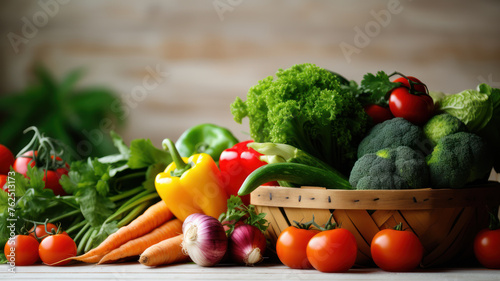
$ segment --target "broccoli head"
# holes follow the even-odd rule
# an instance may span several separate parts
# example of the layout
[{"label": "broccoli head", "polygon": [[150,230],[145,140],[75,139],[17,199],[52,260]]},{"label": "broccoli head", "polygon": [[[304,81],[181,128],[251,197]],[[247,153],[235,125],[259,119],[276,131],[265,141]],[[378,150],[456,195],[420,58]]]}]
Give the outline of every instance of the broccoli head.
[{"label": "broccoli head", "polygon": [[438,142],[431,154],[427,156],[426,160],[429,167],[431,186],[434,188],[460,188],[471,182],[482,179],[487,178],[491,171],[493,163],[492,157],[488,150],[484,141],[478,136],[474,134],[466,132],[459,132],[444,137]]},{"label": "broccoli head", "polygon": [[350,184],[355,188],[360,190],[369,189],[411,189],[428,187],[429,179],[429,171],[422,153],[406,146],[397,146],[399,147],[388,149],[390,148],[380,150],[375,153],[370,153],[366,154],[357,160],[351,172],[349,179]]},{"label": "broccoli head", "polygon": [[259,81],[257,85],[250,88],[245,102],[238,97],[231,106],[231,111],[236,122],[241,123],[244,117],[249,117],[250,136],[257,142],[268,142],[289,144],[310,154],[322,160],[347,176],[356,159],[357,146],[365,134],[369,125],[369,119],[361,105],[351,93],[340,85],[338,76],[329,71],[312,64],[299,64],[285,70],[279,69],[275,78],[271,76]]},{"label": "broccoli head", "polygon": [[374,126],[369,132],[359,145],[357,154],[359,158],[368,153],[374,153],[382,149],[389,148],[395,148],[399,146],[407,146],[415,150],[419,150],[425,153],[427,149],[429,142],[425,137],[423,130],[419,126],[415,125],[403,118],[398,117],[390,119]]},{"label": "broccoli head", "polygon": [[442,137],[455,133],[460,132],[467,132],[468,130],[466,125],[459,119],[447,113],[437,115],[433,116],[424,126],[423,129],[425,136],[431,141],[433,145],[436,145]]}]

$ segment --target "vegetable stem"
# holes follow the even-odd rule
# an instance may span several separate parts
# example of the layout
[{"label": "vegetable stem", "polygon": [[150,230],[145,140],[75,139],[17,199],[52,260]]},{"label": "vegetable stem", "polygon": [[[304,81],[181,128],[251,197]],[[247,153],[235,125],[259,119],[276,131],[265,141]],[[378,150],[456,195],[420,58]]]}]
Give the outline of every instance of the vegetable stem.
[{"label": "vegetable stem", "polygon": [[137,206],[122,219],[118,222],[117,227],[119,228],[124,226],[131,222],[134,219],[140,214],[141,214],[143,210],[149,206],[149,201],[147,202],[145,202]]},{"label": "vegetable stem", "polygon": [[[92,234],[92,231],[88,230],[86,230],[85,233],[82,238],[78,245],[77,249],[77,253],[80,254],[83,252],[86,246],[87,242]],[[90,227],[90,224],[87,225]]]},{"label": "vegetable stem", "polygon": [[[87,225],[87,221],[84,220],[72,226],[65,231],[69,234],[85,225],[86,223]],[[77,237],[78,236],[75,236],[75,240]]]},{"label": "vegetable stem", "polygon": [[192,165],[189,164],[185,162],[181,156],[176,148],[174,143],[169,139],[165,139],[162,143],[163,147],[170,152],[172,159],[176,166],[176,170],[172,171],[172,176],[176,176],[179,177],[186,171],[191,168]]},{"label": "vegetable stem", "polygon": [[[85,234],[88,229],[89,227],[90,229],[90,222],[89,224],[86,220],[82,221],[86,223],[75,236],[74,241],[77,242],[80,238],[81,237]],[[72,229],[68,229],[72,232],[74,230]],[[67,233],[69,233],[68,231],[67,229]]]},{"label": "vegetable stem", "polygon": [[128,205],[132,204],[141,198],[148,195],[148,194],[152,194],[150,193],[152,192],[145,190],[144,191],[138,194],[137,194],[133,197],[129,199],[119,207],[116,211],[117,212],[119,212],[123,210],[123,209],[128,207]]},{"label": "vegetable stem", "polygon": [[[76,209],[80,209],[79,205],[76,203],[75,198],[74,196],[63,196],[59,198],[60,201],[66,204],[71,207]],[[52,206],[56,206],[57,204],[57,202],[53,202],[56,203]]]},{"label": "vegetable stem", "polygon": [[97,229],[93,229],[89,238],[86,243],[84,250],[84,252],[87,252],[91,250],[92,249],[92,245],[96,236],[98,232],[98,230]]},{"label": "vegetable stem", "polygon": [[113,202],[115,202],[126,198],[136,194],[142,190],[143,190],[143,188],[142,186],[138,186],[138,187],[131,189],[116,195],[109,197],[109,199]]},{"label": "vegetable stem", "polygon": [[60,220],[80,213],[80,209],[76,209],[78,210],[74,210],[70,212],[68,212],[57,217],[53,218],[48,221],[52,222],[56,222],[60,221]]},{"label": "vegetable stem", "polygon": [[129,210],[142,203],[148,201],[152,199],[158,198],[160,196],[156,193],[152,193],[148,195],[143,197],[138,200],[134,201],[133,203],[129,204],[123,208],[121,208],[107,219],[106,220],[104,223],[105,224],[115,219],[123,213],[128,210]]},{"label": "vegetable stem", "polygon": [[122,181],[128,180],[139,177],[143,177],[146,173],[145,171],[140,171],[142,172],[137,172],[129,174],[128,174],[117,179],[116,180],[117,182]]}]

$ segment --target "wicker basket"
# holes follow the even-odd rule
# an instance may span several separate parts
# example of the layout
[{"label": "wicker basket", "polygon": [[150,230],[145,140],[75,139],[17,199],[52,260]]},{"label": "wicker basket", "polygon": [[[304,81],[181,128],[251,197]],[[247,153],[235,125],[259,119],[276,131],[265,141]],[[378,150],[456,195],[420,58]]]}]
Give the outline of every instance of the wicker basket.
[{"label": "wicker basket", "polygon": [[420,239],[424,247],[424,256],[421,267],[456,264],[472,257],[472,241],[477,232],[488,225],[489,218],[488,213],[497,209],[500,204],[500,183],[492,183],[460,190],[443,189],[393,190],[364,190],[360,191],[344,190],[328,190],[316,187],[291,188],[262,186],[251,193],[251,202],[259,212],[266,213],[266,218],[270,223],[267,233],[268,239],[274,244],[281,231],[296,221],[308,222],[314,217],[317,223],[325,223],[332,213],[336,222],[353,233],[358,245],[357,266],[373,266],[370,251],[370,244],[373,237],[379,230],[393,227],[402,221],[403,228],[413,231]]}]

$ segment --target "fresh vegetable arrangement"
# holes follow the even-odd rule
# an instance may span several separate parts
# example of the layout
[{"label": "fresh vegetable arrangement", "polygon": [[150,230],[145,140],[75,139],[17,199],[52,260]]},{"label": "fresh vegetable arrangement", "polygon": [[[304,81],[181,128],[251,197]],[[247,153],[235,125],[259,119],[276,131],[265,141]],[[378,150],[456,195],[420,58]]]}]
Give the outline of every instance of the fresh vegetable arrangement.
[{"label": "fresh vegetable arrangement", "polygon": [[[499,169],[500,117],[500,91],[482,83],[477,89],[432,99],[426,84],[416,78],[395,72],[389,75],[382,71],[366,74],[359,84],[313,64],[299,64],[264,79],[248,91],[246,102],[238,96],[230,108],[235,120],[240,124],[243,118],[249,118],[251,140],[240,142],[228,129],[212,124],[200,124],[187,129],[175,142],[167,138],[158,149],[147,139],[134,139],[128,146],[116,133],[110,133],[118,154],[72,161],[65,158],[64,145],[33,128],[25,132],[35,132],[32,141],[15,156],[7,147],[0,146],[0,184],[6,192],[0,192],[0,239],[4,245],[4,262],[16,254],[16,265],[30,265],[40,260],[47,265],[62,265],[77,262],[102,264],[134,260],[151,267],[191,261],[201,266],[216,266],[220,264],[256,265],[275,253],[282,264],[295,269],[315,269],[322,272],[346,272],[355,265],[359,239],[347,229],[328,221],[323,225],[299,222],[281,231],[275,245],[270,244],[265,234],[270,224],[249,200],[249,194],[262,184],[279,185],[283,187],[320,186],[328,189],[365,190],[434,188],[439,189],[458,189],[485,182],[493,168]],[[385,229],[377,233],[371,243],[371,254],[374,264],[387,271],[411,271],[418,267],[424,251],[418,237],[408,230]],[[474,246],[476,257],[485,267],[498,268],[498,231],[491,229],[479,233]],[[8,218],[16,220],[15,228],[10,227]]]},{"label": "fresh vegetable arrangement", "polygon": [[77,253],[84,253],[95,247],[109,235],[141,214],[146,208],[159,200],[153,184],[154,176],[171,161],[167,153],[154,147],[149,140],[140,139],[133,141],[130,147],[126,146],[118,135],[113,134],[113,138],[120,153],[100,158],[92,158],[72,162],[70,166],[62,159],[64,148],[55,140],[43,135],[35,128],[29,128],[35,132],[32,140],[16,159],[8,175],[7,192],[0,193],[0,236],[2,243],[6,243],[13,233],[23,234],[33,226],[33,222],[43,223],[47,220],[51,223],[58,224],[77,243]]},{"label": "fresh vegetable arrangement", "polygon": [[289,144],[306,152],[322,160],[337,170],[346,173],[350,170],[356,159],[357,146],[368,129],[368,118],[361,105],[351,93],[343,88],[335,74],[312,64],[300,64],[285,70],[280,69],[276,75],[276,79],[270,76],[262,80],[256,85],[250,88],[246,102],[237,97],[231,108],[235,120],[240,123],[244,117],[249,117],[250,135],[256,142],[269,142]]},{"label": "fresh vegetable arrangement", "polygon": [[[257,143],[248,145],[264,155],[259,158],[270,164],[258,168],[247,177],[237,194],[246,195],[265,181],[277,181],[283,186],[317,185],[328,188],[365,189],[456,188],[486,180],[499,158],[498,150],[500,121],[500,90],[481,83],[476,90],[468,90],[455,95],[446,95],[434,101],[426,85],[417,78],[396,72],[389,75],[382,71],[375,74],[367,73],[359,84],[311,64],[301,64],[277,72],[276,79],[268,77],[249,90],[246,102],[237,97],[231,108],[235,121],[240,122],[243,117],[249,116],[251,136],[257,141],[270,143],[261,145]],[[471,103],[478,104],[477,108],[471,108]],[[299,155],[293,155],[294,148],[298,151]],[[285,145],[291,146],[282,151]],[[391,81],[393,75],[398,77]]]}]

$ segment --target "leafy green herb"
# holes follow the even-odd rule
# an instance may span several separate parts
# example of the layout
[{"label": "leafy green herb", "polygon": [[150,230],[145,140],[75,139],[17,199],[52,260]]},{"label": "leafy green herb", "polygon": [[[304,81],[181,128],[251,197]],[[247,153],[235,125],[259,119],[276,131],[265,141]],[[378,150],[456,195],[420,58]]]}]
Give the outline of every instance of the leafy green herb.
[{"label": "leafy green herb", "polygon": [[135,169],[143,168],[155,163],[168,163],[172,161],[170,155],[167,151],[159,149],[153,146],[152,142],[148,139],[137,139],[132,141],[131,140],[130,151],[130,158],[128,162],[128,166]]},{"label": "leafy green herb", "polygon": [[228,235],[232,233],[236,227],[238,222],[242,221],[243,223],[255,226],[256,227],[263,232],[265,232],[268,226],[267,220],[265,219],[266,213],[257,213],[254,205],[250,205],[246,206],[242,201],[240,197],[232,195],[228,200],[228,207],[227,212],[220,215],[219,220],[224,225],[228,227],[228,229],[226,232]]},{"label": "leafy green herb", "polygon": [[388,96],[392,90],[400,85],[400,83],[395,83],[390,81],[390,77],[383,71],[378,71],[375,75],[371,73],[365,74],[359,88],[357,92],[358,98],[363,105],[374,104],[385,106],[388,106]]}]

